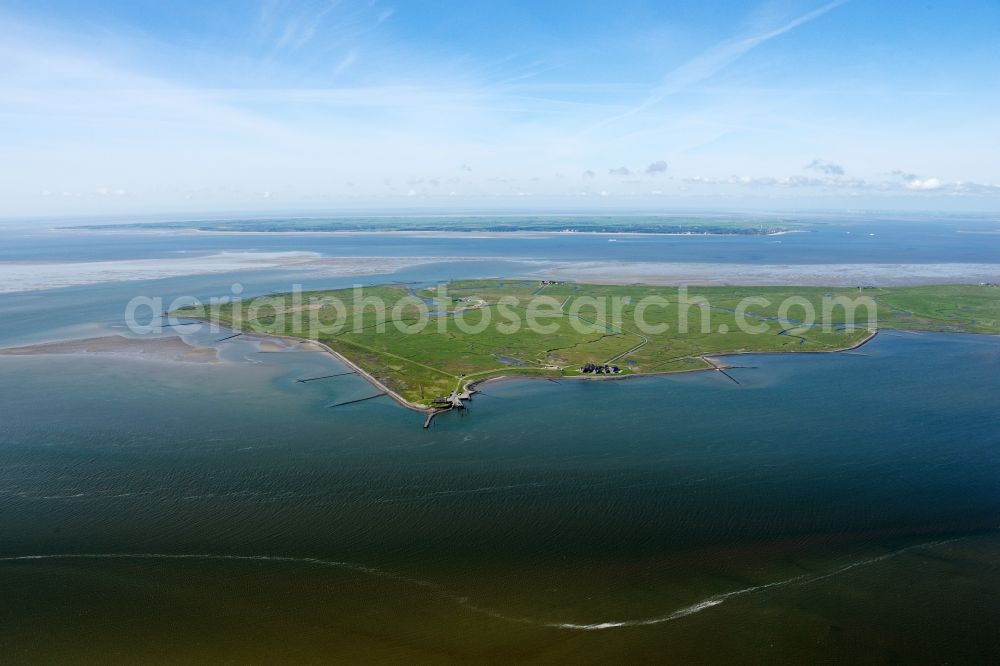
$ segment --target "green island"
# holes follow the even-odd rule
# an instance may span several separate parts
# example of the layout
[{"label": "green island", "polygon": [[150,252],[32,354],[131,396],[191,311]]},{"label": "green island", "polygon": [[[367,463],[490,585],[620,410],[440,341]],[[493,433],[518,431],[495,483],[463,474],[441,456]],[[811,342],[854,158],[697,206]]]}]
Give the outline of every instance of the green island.
[{"label": "green island", "polygon": [[110,225],[102,224],[78,227],[91,230],[192,231],[223,233],[341,233],[345,232],[366,233],[392,232],[427,233],[563,233],[567,232],[609,234],[631,233],[635,234],[712,235],[771,235],[802,229],[804,225],[785,218],[734,215],[714,216],[637,215],[625,216],[521,215],[509,216],[470,215],[449,217],[418,217],[396,216],[374,217],[294,218],[211,220],[195,220],[164,222],[146,222]]},{"label": "green island", "polygon": [[[1000,334],[1000,288],[992,285],[952,285],[885,288],[764,287],[689,287],[682,307],[677,287],[595,285],[522,279],[457,280],[437,286],[381,285],[362,288],[280,294],[217,305],[195,305],[173,311],[172,316],[216,322],[236,331],[317,341],[403,405],[429,413],[457,406],[483,381],[503,376],[555,378],[611,378],[699,370],[726,370],[726,366],[714,357],[740,353],[831,352],[855,348],[867,342],[879,328],[909,330]],[[847,309],[835,299],[853,299],[870,298],[876,309],[873,327],[864,306],[855,310],[856,324],[847,324]],[[819,318],[827,307],[828,315],[805,327],[800,319],[808,303]],[[621,316],[612,316],[613,307],[598,305],[617,302]],[[525,323],[532,307],[535,327]],[[374,301],[386,304],[381,318]],[[521,323],[516,331],[509,330],[515,318]],[[640,313],[645,331],[635,326]],[[779,316],[782,302],[788,309]]]}]

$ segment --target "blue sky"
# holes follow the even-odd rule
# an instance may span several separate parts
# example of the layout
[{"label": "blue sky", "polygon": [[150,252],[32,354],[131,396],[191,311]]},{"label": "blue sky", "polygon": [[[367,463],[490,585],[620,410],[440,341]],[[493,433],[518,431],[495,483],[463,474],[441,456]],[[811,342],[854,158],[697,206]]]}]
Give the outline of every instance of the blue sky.
[{"label": "blue sky", "polygon": [[576,208],[795,207],[1000,210],[1000,5],[995,0],[903,3],[883,1],[805,2],[424,2],[299,0],[191,1],[8,0],[0,5],[0,139],[4,215],[237,210],[325,210],[433,206],[439,208]]}]

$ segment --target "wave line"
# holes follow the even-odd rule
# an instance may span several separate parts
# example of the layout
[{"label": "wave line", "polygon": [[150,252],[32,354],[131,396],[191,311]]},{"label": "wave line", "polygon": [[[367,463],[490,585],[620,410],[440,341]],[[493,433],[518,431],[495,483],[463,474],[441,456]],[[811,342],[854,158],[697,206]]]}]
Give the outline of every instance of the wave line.
[{"label": "wave line", "polygon": [[155,553],[88,553],[42,554],[0,557],[0,563],[7,562],[71,559],[136,559],[275,562],[339,568],[404,582],[433,592],[467,610],[503,621],[555,629],[581,631],[596,631],[629,627],[651,626],[680,619],[720,605],[730,599],[764,590],[798,584],[805,585],[830,578],[857,568],[881,562],[920,548],[931,548],[963,540],[969,537],[956,538],[915,544],[885,554],[851,563],[822,574],[804,574],[772,582],[716,594],[664,615],[627,620],[618,620],[589,623],[563,622],[549,622],[527,617],[511,616],[471,603],[468,597],[455,595],[437,583],[405,576],[381,569],[344,561],[326,560],[321,558],[267,555],[185,554]]}]

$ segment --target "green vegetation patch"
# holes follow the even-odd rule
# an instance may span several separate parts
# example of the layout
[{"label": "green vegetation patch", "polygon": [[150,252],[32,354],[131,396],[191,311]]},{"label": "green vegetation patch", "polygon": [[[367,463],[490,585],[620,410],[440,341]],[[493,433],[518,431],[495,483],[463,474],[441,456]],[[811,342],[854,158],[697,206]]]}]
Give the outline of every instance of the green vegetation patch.
[{"label": "green vegetation patch", "polygon": [[941,286],[880,289],[854,289],[811,287],[702,287],[679,290],[671,287],[588,285],[519,279],[459,280],[418,290],[399,285],[282,294],[215,305],[192,306],[175,312],[179,316],[214,320],[234,329],[318,340],[347,357],[408,400],[425,405],[474,381],[502,375],[565,376],[595,375],[673,372],[712,367],[705,357],[742,352],[824,352],[853,347],[868,338],[875,327],[1000,334],[1000,288],[988,286]]}]

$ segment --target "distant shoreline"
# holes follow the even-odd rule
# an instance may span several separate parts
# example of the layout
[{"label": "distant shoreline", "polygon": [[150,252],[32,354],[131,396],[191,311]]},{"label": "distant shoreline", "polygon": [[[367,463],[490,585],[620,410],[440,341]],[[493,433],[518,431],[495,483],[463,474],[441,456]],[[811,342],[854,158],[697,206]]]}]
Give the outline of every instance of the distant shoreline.
[{"label": "distant shoreline", "polygon": [[487,237],[491,238],[520,237],[540,238],[547,237],[583,236],[672,237],[704,237],[709,236],[732,237],[771,237],[797,233],[811,233],[806,229],[778,229],[759,231],[619,231],[602,229],[590,230],[565,229],[555,230],[512,229],[508,230],[447,229],[383,229],[309,230],[299,229],[277,230],[211,229],[194,227],[188,228],[163,228],[159,227],[143,228],[136,226],[115,225],[101,226],[55,227],[57,231],[116,234],[137,233],[155,235],[253,236],[330,236],[393,235],[401,236],[453,238]]}]

